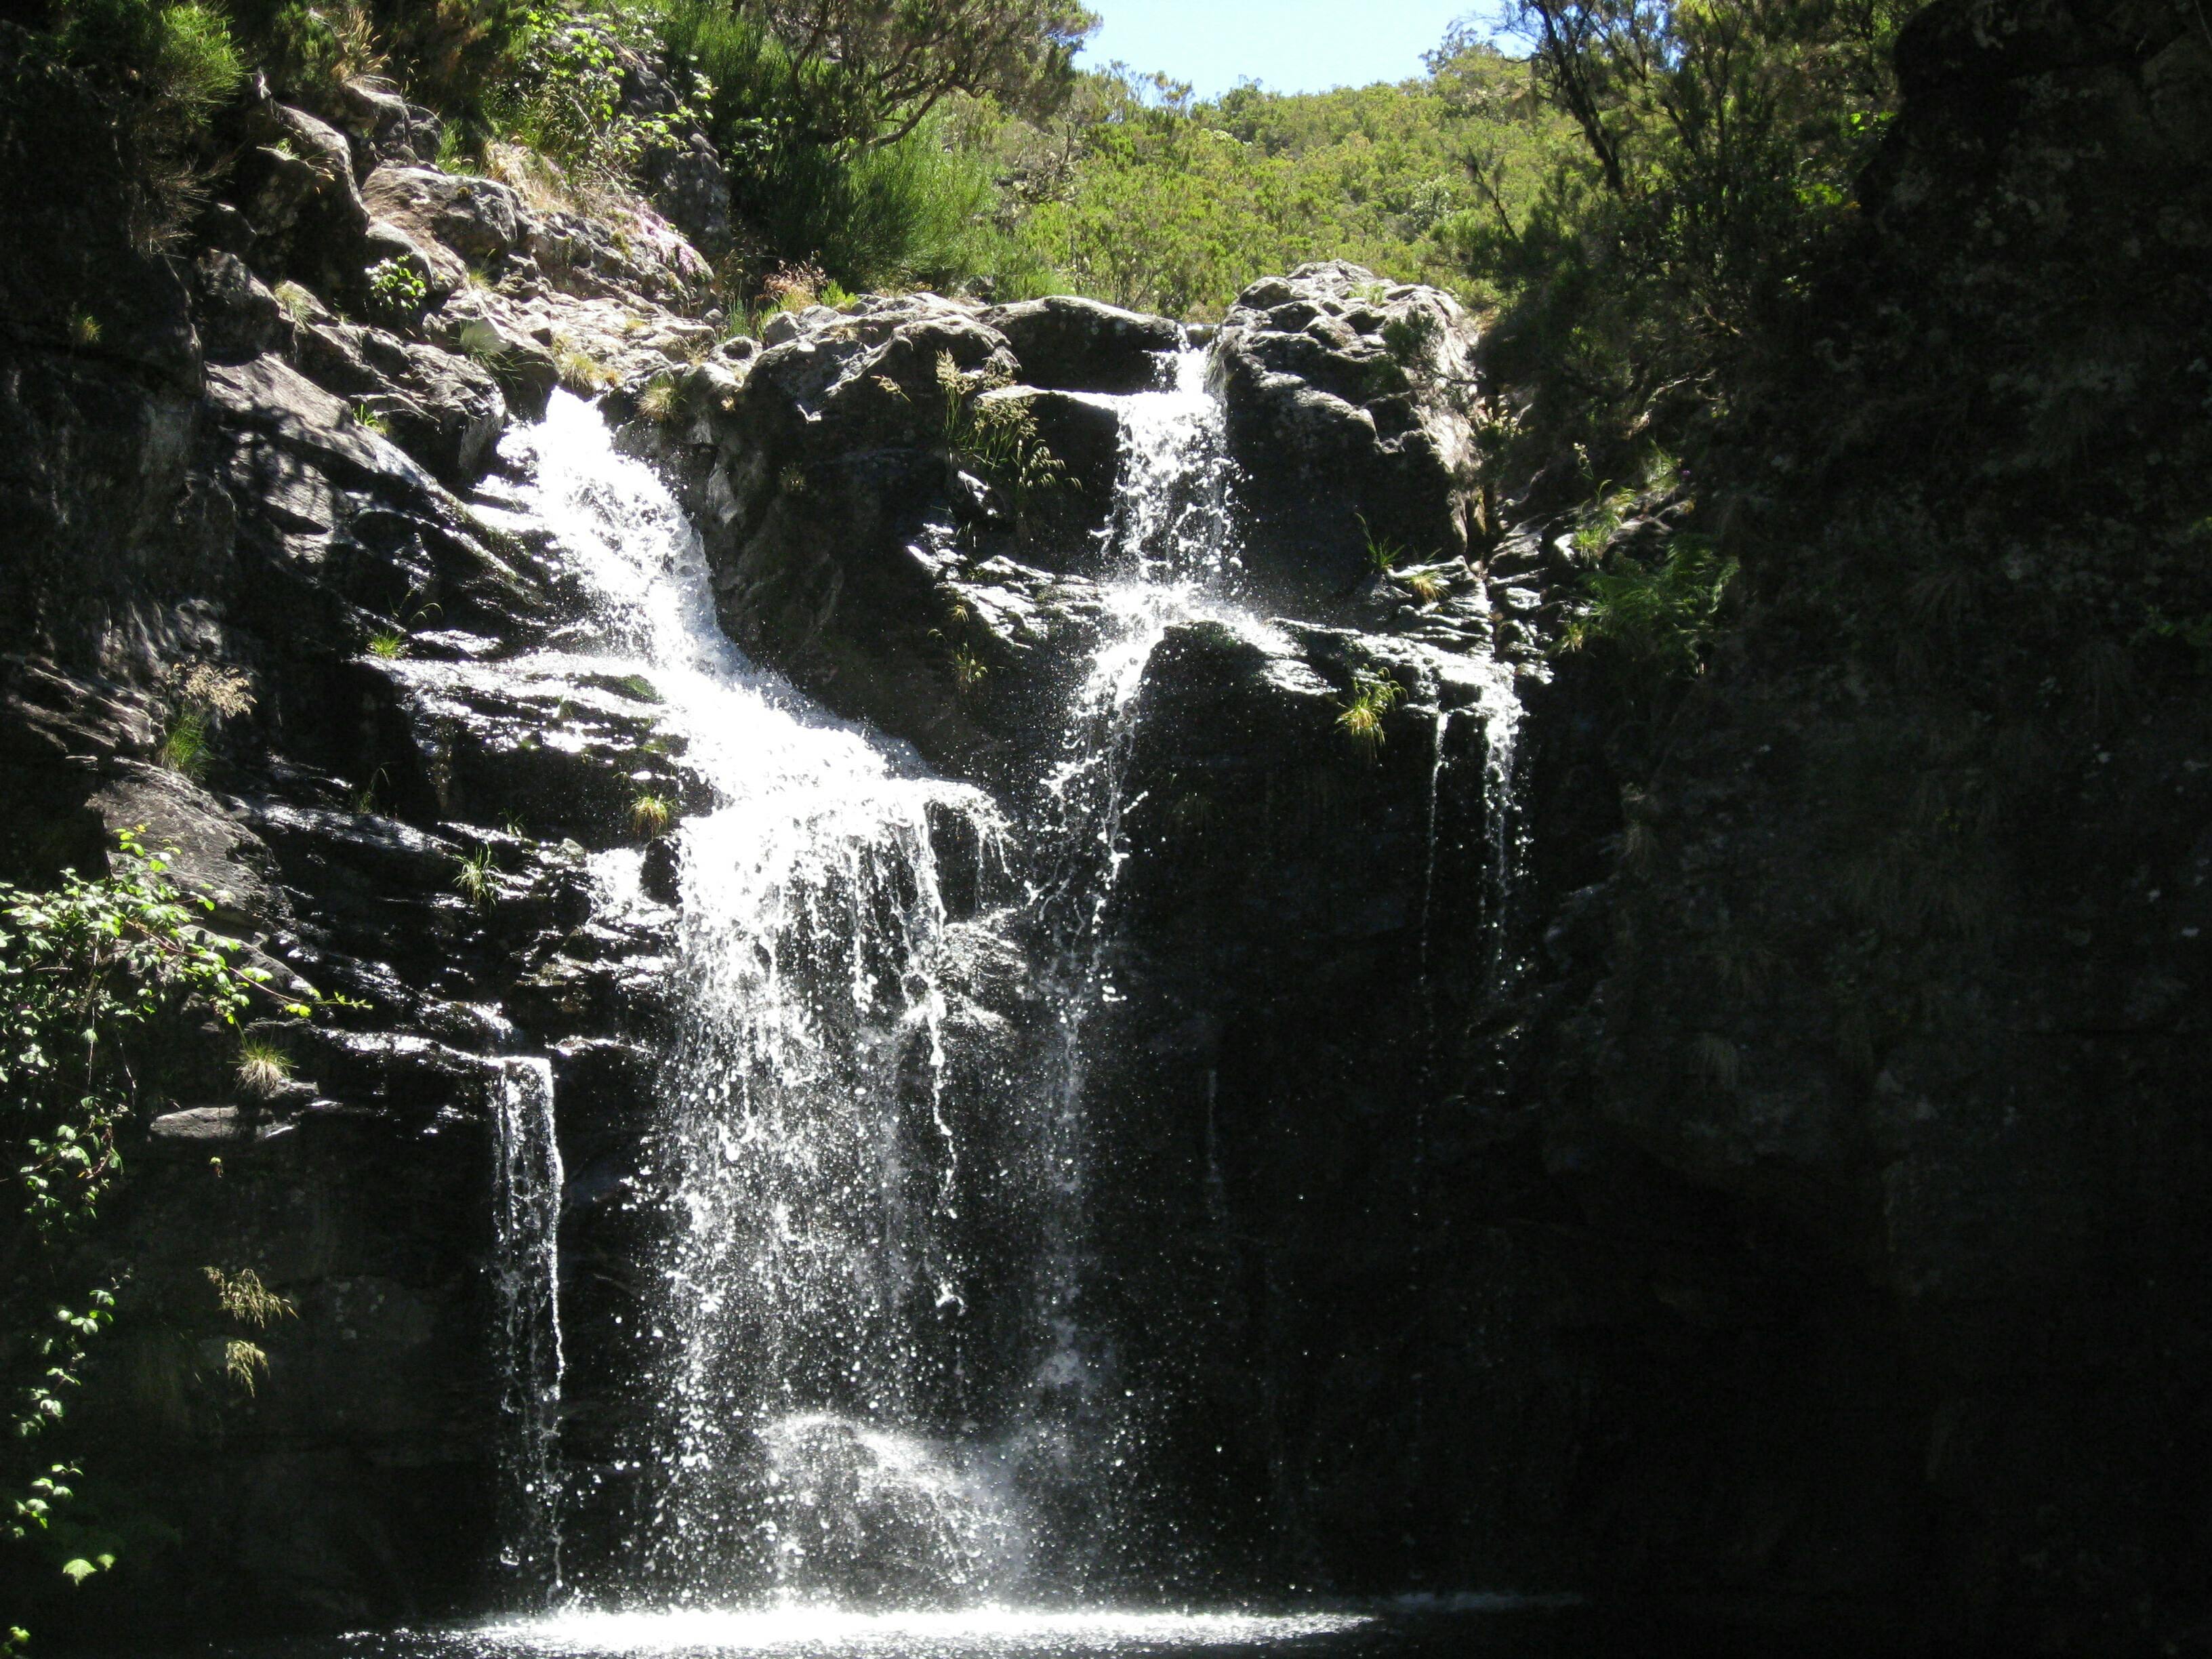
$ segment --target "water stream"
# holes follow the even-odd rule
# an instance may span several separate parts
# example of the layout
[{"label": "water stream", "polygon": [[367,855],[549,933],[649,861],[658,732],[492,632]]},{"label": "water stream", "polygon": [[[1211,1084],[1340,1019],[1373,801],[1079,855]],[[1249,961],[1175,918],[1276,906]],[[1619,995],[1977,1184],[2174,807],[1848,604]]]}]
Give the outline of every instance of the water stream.
[{"label": "water stream", "polygon": [[[725,1607],[949,1620],[1084,1593],[1085,1553],[1110,1547],[1115,1521],[1098,1469],[1123,1451],[1110,1352],[1083,1317],[1088,1223],[1084,1110],[1092,1017],[1112,999],[1111,919],[1145,667],[1172,626],[1197,619],[1263,633],[1240,605],[1233,471],[1201,353],[1181,353],[1161,390],[1121,399],[1121,470],[1103,543],[1105,625],[1018,824],[976,788],[933,777],[904,746],[832,718],[736,650],[717,624],[700,544],[659,477],[617,450],[593,409],[559,393],[542,425],[509,435],[525,514],[550,532],[553,557],[589,596],[580,622],[515,672],[641,676],[658,703],[658,730],[694,787],[676,836],[676,1034],[656,1085],[668,1219],[655,1288],[646,1510],[629,1560],[555,1625],[514,1626],[544,1651],[659,1650]],[[548,1070],[514,1061],[500,1115],[502,1339],[510,1368],[509,1557],[544,1584],[560,1583],[556,1412],[560,1358],[550,1208],[560,1187]],[[1050,1055],[1036,1075],[962,1094],[961,953],[975,932],[1044,941]],[[1510,792],[1514,717],[1510,681],[1483,664],[1452,690],[1450,708],[1479,711],[1492,779]],[[644,857],[633,848],[592,860],[603,911],[649,908]],[[1440,680],[1420,927],[1425,960],[1449,720]],[[1081,1638],[1102,1652],[1156,1638],[1188,1648],[1215,1644],[1206,1630],[1097,1626]],[[1007,1627],[1008,1651],[1074,1650],[1071,1632]],[[672,1611],[649,1630],[617,1607],[640,1601]],[[1046,1535],[1076,1514],[1087,1543]],[[1226,1644],[1260,1639],[1250,1623],[1215,1632]],[[839,1651],[875,1651],[859,1626]]]}]

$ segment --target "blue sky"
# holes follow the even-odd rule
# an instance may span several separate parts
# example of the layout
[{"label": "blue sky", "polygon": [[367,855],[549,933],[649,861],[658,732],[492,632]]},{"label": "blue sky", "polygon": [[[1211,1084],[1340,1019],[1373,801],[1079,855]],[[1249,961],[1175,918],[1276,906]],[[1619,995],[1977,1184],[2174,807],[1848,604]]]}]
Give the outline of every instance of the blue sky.
[{"label": "blue sky", "polygon": [[1079,61],[1085,67],[1099,68],[1117,58],[1142,72],[1160,71],[1193,84],[1200,97],[1217,95],[1248,76],[1279,92],[1299,92],[1402,78],[1422,73],[1421,53],[1436,46],[1453,19],[1473,11],[1486,20],[1498,9],[1495,0],[1087,0],[1103,22]]}]

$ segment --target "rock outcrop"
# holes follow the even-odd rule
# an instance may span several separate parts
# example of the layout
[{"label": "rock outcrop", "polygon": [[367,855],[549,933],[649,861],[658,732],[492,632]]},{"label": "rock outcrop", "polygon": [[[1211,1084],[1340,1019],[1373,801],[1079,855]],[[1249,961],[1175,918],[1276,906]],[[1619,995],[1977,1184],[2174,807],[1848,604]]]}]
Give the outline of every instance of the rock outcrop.
[{"label": "rock outcrop", "polygon": [[1380,564],[1444,562],[1468,552],[1478,471],[1474,420],[1480,407],[1474,324],[1449,295],[1431,288],[1389,283],[1364,268],[1339,261],[1300,266],[1287,277],[1265,277],[1241,293],[1219,331],[1217,351],[1232,453],[1243,470],[1253,523],[1249,561],[1257,580],[1304,605],[1350,590]]}]

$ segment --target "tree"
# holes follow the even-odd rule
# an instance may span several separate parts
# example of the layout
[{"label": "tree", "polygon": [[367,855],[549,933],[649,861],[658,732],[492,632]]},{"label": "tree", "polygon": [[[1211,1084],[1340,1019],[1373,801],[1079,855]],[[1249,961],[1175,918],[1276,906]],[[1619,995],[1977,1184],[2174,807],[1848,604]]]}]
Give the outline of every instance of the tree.
[{"label": "tree", "polygon": [[735,0],[736,10],[761,22],[788,53],[805,118],[817,138],[871,149],[897,143],[914,133],[945,98],[955,94],[991,97],[1023,113],[1047,114],[1065,97],[1073,80],[1073,56],[1099,21],[1075,0]]}]

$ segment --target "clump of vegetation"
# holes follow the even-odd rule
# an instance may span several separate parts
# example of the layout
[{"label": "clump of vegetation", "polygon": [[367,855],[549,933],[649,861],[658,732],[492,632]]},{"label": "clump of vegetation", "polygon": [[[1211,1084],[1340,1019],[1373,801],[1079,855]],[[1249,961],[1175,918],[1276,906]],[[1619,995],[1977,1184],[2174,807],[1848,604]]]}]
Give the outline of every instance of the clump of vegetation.
[{"label": "clump of vegetation", "polygon": [[967,645],[957,645],[951,652],[951,666],[956,685],[963,692],[977,689],[988,676],[988,666],[980,655]]},{"label": "clump of vegetation", "polygon": [[556,372],[563,387],[580,397],[595,397],[607,387],[614,378],[611,371],[588,350],[574,342],[564,339],[556,341],[554,356]]},{"label": "clump of vegetation", "polygon": [[994,398],[987,395],[1011,383],[1002,370],[991,369],[968,374],[959,369],[949,352],[936,360],[936,383],[943,401],[943,433],[946,448],[956,462],[1008,494],[1018,513],[1035,495],[1059,489],[1068,483],[1065,467],[1043,441],[1025,398]]},{"label": "clump of vegetation", "polygon": [[71,313],[68,325],[68,331],[72,345],[81,349],[88,349],[98,345],[102,338],[103,329],[99,319],[82,307]]},{"label": "clump of vegetation", "polygon": [[657,793],[641,793],[633,799],[629,810],[629,821],[632,832],[647,840],[655,839],[665,833],[675,819],[674,807],[668,799]]},{"label": "clump of vegetation", "polygon": [[235,1072],[238,1088],[249,1100],[267,1101],[279,1095],[291,1078],[294,1061],[282,1045],[264,1036],[249,1035],[241,1041]]},{"label": "clump of vegetation", "polygon": [[1385,741],[1384,716],[1403,699],[1404,689],[1393,678],[1362,671],[1355,673],[1352,695],[1340,706],[1335,725],[1359,749],[1371,757],[1377,756]]},{"label": "clump of vegetation", "polygon": [[410,642],[404,632],[386,629],[372,633],[366,644],[370,656],[385,660],[395,660],[404,658],[409,653]]},{"label": "clump of vegetation", "polygon": [[1377,535],[1368,525],[1363,515],[1358,519],[1364,533],[1364,559],[1368,568],[1378,576],[1389,576],[1406,556],[1406,550],[1402,544],[1385,536]]},{"label": "clump of vegetation", "polygon": [[1723,598],[1739,568],[1735,559],[1722,557],[1705,538],[1682,532],[1671,538],[1664,557],[1650,564],[1623,553],[1607,568],[1591,572],[1585,580],[1586,607],[1569,624],[1562,637],[1562,648],[1575,651],[1601,641],[1622,652],[1632,662],[1669,674],[1694,675],[1701,672],[1705,651],[1713,639]]},{"label": "clump of vegetation", "polygon": [[[259,1331],[281,1320],[297,1317],[295,1304],[267,1288],[255,1271],[248,1267],[228,1274],[211,1265],[202,1271],[214,1291],[221,1312],[234,1322]],[[232,1336],[223,1342],[224,1373],[248,1397],[257,1393],[258,1381],[268,1374],[268,1353],[258,1344],[244,1337]]]},{"label": "clump of vegetation", "polygon": [[395,258],[385,258],[368,269],[363,279],[371,309],[388,319],[409,321],[420,313],[428,300],[428,288],[423,277],[408,264]]},{"label": "clump of vegetation", "polygon": [[493,848],[487,845],[456,857],[453,880],[454,890],[475,908],[489,910],[498,896],[497,868]]},{"label": "clump of vegetation", "polygon": [[216,721],[248,714],[256,704],[249,679],[240,671],[206,663],[195,663],[172,669],[165,678],[165,693],[173,712],[155,752],[156,763],[195,782],[204,779],[213,757],[213,725]]},{"label": "clump of vegetation", "polygon": [[390,438],[391,428],[388,417],[367,402],[357,402],[348,408],[348,417],[356,425],[380,437]]},{"label": "clump of vegetation", "polygon": [[665,372],[654,375],[638,394],[636,407],[640,416],[656,424],[666,424],[677,418],[681,408],[681,396],[678,383],[672,374]]},{"label": "clump of vegetation", "polygon": [[456,337],[456,343],[461,353],[495,374],[507,369],[512,362],[514,352],[493,324],[482,318],[473,318],[463,324]]},{"label": "clump of vegetation", "polygon": [[1449,583],[1442,574],[1434,571],[1425,570],[1406,573],[1398,579],[1401,584],[1421,606],[1431,606],[1439,602],[1449,593]]},{"label": "clump of vegetation", "polygon": [[317,306],[316,299],[311,291],[297,282],[288,279],[276,283],[272,292],[280,307],[295,325],[304,325],[313,320]]}]

